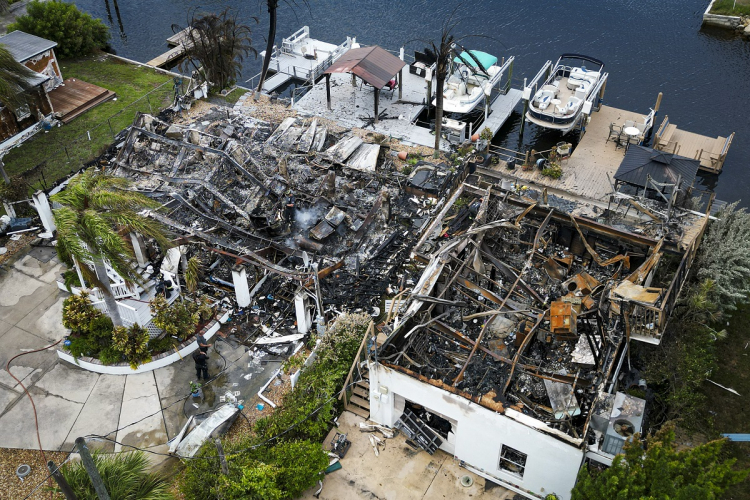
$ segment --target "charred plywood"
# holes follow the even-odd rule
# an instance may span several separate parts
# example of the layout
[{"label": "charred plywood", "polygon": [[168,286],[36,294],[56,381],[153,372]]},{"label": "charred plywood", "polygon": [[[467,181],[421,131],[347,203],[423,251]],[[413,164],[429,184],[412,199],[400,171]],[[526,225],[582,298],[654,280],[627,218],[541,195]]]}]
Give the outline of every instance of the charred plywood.
[{"label": "charred plywood", "polygon": [[317,119],[314,119],[310,125],[304,132],[301,136],[298,145],[297,150],[302,153],[307,153],[311,150],[315,137],[317,125]]},{"label": "charred plywood", "polygon": [[374,144],[362,144],[351,156],[347,162],[347,166],[356,170],[368,172],[375,172],[380,151],[380,145]]},{"label": "charred plywood", "polygon": [[335,144],[325,151],[325,156],[331,161],[337,163],[344,163],[363,143],[362,139],[350,133],[349,135],[345,136]]}]

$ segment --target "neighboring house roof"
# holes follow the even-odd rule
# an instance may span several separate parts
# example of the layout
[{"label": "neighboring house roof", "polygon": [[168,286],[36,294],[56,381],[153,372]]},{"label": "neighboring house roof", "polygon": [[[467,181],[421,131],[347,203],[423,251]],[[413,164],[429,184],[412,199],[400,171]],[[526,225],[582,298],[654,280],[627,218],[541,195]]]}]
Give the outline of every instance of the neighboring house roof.
[{"label": "neighboring house roof", "polygon": [[676,183],[678,178],[681,174],[683,184],[692,185],[698,171],[700,164],[699,160],[692,159],[641,146],[632,145],[628,149],[614,177],[618,181],[629,184],[642,187],[646,186],[648,174],[655,181],[661,183]]},{"label": "neighboring house roof", "polygon": [[345,53],[331,66],[324,73],[351,73],[357,75],[367,83],[378,89],[383,88],[407,63],[378,46],[371,46],[349,50]]},{"label": "neighboring house roof", "polygon": [[13,56],[17,61],[22,63],[44,52],[57,46],[57,43],[46,39],[17,30],[4,36],[0,37],[0,45],[3,45]]}]

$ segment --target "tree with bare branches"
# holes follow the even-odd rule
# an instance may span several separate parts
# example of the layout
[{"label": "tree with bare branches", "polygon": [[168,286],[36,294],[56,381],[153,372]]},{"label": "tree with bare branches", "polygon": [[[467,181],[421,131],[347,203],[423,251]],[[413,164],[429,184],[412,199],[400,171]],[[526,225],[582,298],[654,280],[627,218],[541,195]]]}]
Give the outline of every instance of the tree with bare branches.
[{"label": "tree with bare branches", "polygon": [[[189,29],[182,42],[187,60],[184,64],[192,65],[196,71],[204,76],[212,90],[220,90],[232,85],[241,74],[242,63],[247,56],[252,55],[257,57],[257,52],[252,46],[252,31],[250,26],[238,22],[237,15],[230,13],[229,9],[224,9],[220,14],[206,14],[196,17],[194,14],[189,24]],[[176,33],[182,30],[179,26],[173,24],[172,29]],[[256,23],[258,18],[252,18]]]}]

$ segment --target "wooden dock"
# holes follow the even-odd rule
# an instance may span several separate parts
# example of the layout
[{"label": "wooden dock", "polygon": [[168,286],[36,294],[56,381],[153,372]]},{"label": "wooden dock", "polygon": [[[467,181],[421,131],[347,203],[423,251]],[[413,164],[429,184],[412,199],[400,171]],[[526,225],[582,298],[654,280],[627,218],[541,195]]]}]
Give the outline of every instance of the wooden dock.
[{"label": "wooden dock", "polygon": [[172,48],[146,63],[147,65],[159,68],[162,68],[183,57],[186,51],[186,48],[193,44],[188,37],[188,35],[190,28],[186,28],[168,38],[167,39],[167,44]]},{"label": "wooden dock", "polygon": [[503,164],[499,168],[506,177],[515,179],[523,184],[532,184],[557,190],[593,200],[603,200],[613,191],[609,180],[619,168],[625,153],[625,147],[618,147],[614,140],[607,141],[610,123],[621,124],[628,120],[643,122],[647,115],[605,106],[599,111],[592,114],[590,123],[586,126],[586,133],[573,151],[570,157],[561,161],[563,175],[559,180],[544,176],[535,167],[525,171],[520,165],[512,171],[505,168]]},{"label": "wooden dock", "polygon": [[700,170],[708,173],[717,174],[721,173],[725,159],[734,137],[734,132],[727,137],[718,137],[714,138],[678,129],[676,125],[670,122],[669,117],[665,117],[655,134],[653,148],[689,158],[700,160]]}]

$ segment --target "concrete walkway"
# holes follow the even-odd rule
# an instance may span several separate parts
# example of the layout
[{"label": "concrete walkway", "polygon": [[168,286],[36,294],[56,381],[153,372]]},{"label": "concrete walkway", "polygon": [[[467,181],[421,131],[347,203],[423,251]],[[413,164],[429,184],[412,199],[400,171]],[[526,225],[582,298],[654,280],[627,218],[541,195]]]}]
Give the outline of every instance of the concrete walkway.
[{"label": "concrete walkway", "polygon": [[[105,436],[122,444],[161,452],[166,450],[166,441],[177,434],[188,418],[184,415],[206,411],[220,403],[220,395],[230,390],[241,393],[240,398],[250,399],[279,366],[278,362],[251,363],[245,347],[219,341],[210,352],[209,372],[213,377],[229,363],[229,370],[204,389],[206,397],[198,402],[189,397],[189,382],[195,379],[194,363],[190,358],[155,371],[131,375],[102,375],[89,372],[58,359],[54,348],[25,355],[13,361],[11,371],[29,390],[36,406],[42,447],[46,450],[70,451],[77,437],[93,434]],[[0,271],[0,379],[0,447],[31,449],[38,448],[34,415],[31,403],[19,385],[5,371],[6,363],[15,355],[44,347],[64,337],[69,332],[61,325],[62,303],[68,294],[59,290],[55,281],[64,269],[52,248],[36,247]],[[97,441],[90,444],[105,451],[119,451],[123,447],[110,441]]]},{"label": "concrete walkway", "polygon": [[[392,439],[387,439],[385,448],[380,450],[379,457],[375,455],[367,433],[360,432],[359,423],[366,420],[346,410],[339,418],[339,429],[333,428],[322,445],[330,450],[330,443],[336,432],[345,433],[352,444],[344,458],[340,461],[342,468],[323,477],[323,490],[319,497],[320,500],[358,499],[365,500],[381,499],[396,500],[423,500],[465,498],[488,500],[509,500],[515,497],[514,493],[483,478],[461,467],[452,456],[440,450],[431,455],[424,451],[415,451],[407,445],[405,436],[401,434]],[[318,488],[317,484],[305,492],[301,498],[312,500]],[[463,486],[460,479],[465,476],[471,477],[471,486]],[[375,433],[377,437],[383,439],[382,435]]]}]

